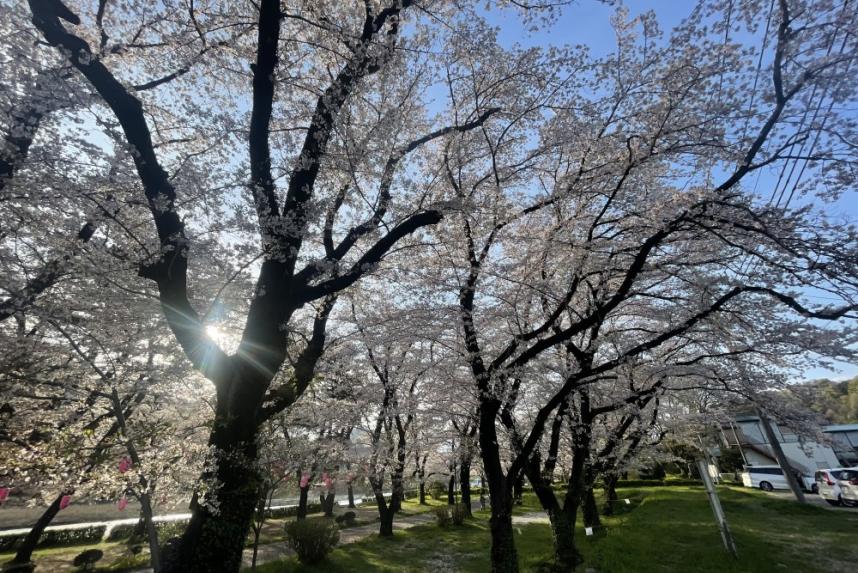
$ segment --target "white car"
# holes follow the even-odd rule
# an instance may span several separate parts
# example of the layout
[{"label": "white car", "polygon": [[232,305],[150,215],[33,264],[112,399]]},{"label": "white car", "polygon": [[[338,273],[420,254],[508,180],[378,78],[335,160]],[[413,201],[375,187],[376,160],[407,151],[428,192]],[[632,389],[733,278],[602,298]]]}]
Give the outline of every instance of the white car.
[{"label": "white car", "polygon": [[815,475],[815,479],[819,494],[824,499],[831,505],[847,505],[854,506],[858,505],[858,467],[850,468],[837,468],[825,469],[817,471]]},{"label": "white car", "polygon": [[[774,465],[770,466],[746,466],[742,474],[743,485],[747,487],[759,488],[765,491],[771,491],[775,489],[789,489],[788,483],[780,466]],[[801,486],[807,491],[815,492],[816,486],[812,477],[797,474]]]}]

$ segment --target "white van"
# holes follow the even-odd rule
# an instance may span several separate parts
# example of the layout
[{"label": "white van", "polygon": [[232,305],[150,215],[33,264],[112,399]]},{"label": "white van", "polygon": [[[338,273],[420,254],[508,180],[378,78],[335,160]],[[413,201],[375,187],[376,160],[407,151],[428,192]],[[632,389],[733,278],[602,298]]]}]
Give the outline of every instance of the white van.
[{"label": "white van", "polygon": [[[775,489],[790,489],[782,469],[778,466],[774,465],[772,466],[745,466],[742,476],[743,485],[747,487],[759,488],[765,491],[771,491]],[[804,490],[816,492],[814,477],[806,476],[801,475],[799,482]]]}]

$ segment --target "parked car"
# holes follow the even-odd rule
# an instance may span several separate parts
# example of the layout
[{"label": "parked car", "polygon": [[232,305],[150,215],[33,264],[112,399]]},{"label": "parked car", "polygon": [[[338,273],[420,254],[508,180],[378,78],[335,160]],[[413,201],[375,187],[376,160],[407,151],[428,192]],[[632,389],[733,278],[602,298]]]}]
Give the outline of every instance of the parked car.
[{"label": "parked car", "polygon": [[[745,466],[742,476],[743,485],[750,487],[759,488],[765,491],[771,491],[775,489],[789,489],[788,483],[780,466],[774,465],[770,466]],[[802,475],[796,472],[796,476],[803,489],[815,493],[817,486],[813,477]]]},{"label": "parked car", "polygon": [[850,468],[834,468],[818,470],[815,474],[815,479],[820,496],[832,505],[843,505],[858,506],[858,467]]},{"label": "parked car", "polygon": [[841,473],[838,483],[841,489],[841,500],[843,504],[853,507],[858,506],[858,468],[850,468]]}]

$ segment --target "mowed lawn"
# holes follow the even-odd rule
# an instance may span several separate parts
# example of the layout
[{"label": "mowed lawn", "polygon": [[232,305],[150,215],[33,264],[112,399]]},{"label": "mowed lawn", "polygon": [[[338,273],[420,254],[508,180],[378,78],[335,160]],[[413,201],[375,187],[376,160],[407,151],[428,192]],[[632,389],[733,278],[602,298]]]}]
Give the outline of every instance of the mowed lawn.
[{"label": "mowed lawn", "polygon": [[[739,557],[736,561],[725,552],[703,489],[698,487],[655,487],[619,490],[620,498],[630,498],[631,505],[621,504],[617,516],[603,519],[605,531],[589,539],[579,526],[578,543],[587,560],[581,570],[590,567],[601,573],[692,572],[855,572],[858,562],[858,511],[833,511],[817,506],[802,506],[791,501],[773,498],[760,492],[730,487],[720,487],[721,500],[739,549]],[[480,512],[466,526],[441,529],[433,525],[398,531],[393,539],[383,539],[373,536],[363,541],[336,549],[326,561],[313,567],[300,565],[294,558],[259,566],[261,573],[448,572],[483,573],[489,570],[488,554],[490,541],[486,513]],[[551,556],[550,529],[546,524],[516,525],[521,569],[525,571],[540,571]],[[522,511],[534,511],[536,502],[531,496]]]}]

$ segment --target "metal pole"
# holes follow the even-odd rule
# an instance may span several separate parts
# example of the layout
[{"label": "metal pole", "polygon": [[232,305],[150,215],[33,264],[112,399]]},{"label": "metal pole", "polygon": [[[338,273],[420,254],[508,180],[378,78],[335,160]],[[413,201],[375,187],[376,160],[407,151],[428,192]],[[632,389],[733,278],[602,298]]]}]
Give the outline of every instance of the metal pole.
[{"label": "metal pole", "polygon": [[803,503],[807,502],[800,485],[798,482],[778,440],[776,435],[766,414],[759,406],[756,411],[770,446],[774,454],[775,458],[783,473],[788,485],[792,491],[798,502]]},{"label": "metal pole", "polygon": [[[714,463],[712,460],[714,456],[710,456],[709,452],[708,452],[700,434],[698,434],[698,439],[700,443],[702,452],[707,466],[707,471],[709,465],[714,465],[717,469],[717,463]],[[720,474],[715,479],[715,483],[720,483]]]},{"label": "metal pole", "polygon": [[697,465],[702,479],[708,495],[711,507],[721,534],[722,540],[726,549],[731,553],[734,558],[738,556],[737,549],[719,499],[718,495],[708,471],[707,463],[702,459],[697,461]]},{"label": "metal pole", "polygon": [[[734,425],[733,421],[730,421],[730,426],[736,440],[736,444],[739,450],[745,466],[747,466],[748,462],[742,447],[739,437],[738,431]],[[729,439],[728,442],[729,445]]]}]

